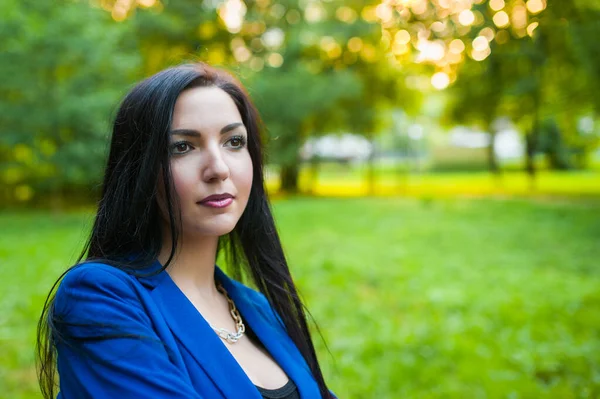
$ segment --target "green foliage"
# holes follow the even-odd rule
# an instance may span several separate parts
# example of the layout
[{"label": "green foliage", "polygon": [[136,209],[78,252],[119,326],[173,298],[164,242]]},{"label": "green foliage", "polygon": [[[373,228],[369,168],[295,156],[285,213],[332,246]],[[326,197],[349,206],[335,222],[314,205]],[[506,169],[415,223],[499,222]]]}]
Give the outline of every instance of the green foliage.
[{"label": "green foliage", "polygon": [[[598,84],[597,71],[600,67],[600,58],[593,48],[600,31],[598,20],[599,10],[590,4],[568,1],[548,2],[547,8],[538,15],[532,16],[528,22],[539,24],[531,36],[519,34],[515,28],[503,43],[497,37],[491,44],[491,55],[481,62],[468,59],[459,69],[459,78],[450,92],[449,122],[476,124],[485,129],[494,130],[491,125],[496,117],[509,116],[529,137],[531,152],[546,152],[553,166],[559,169],[584,166],[578,159],[583,158],[597,146],[600,138],[597,134],[585,138],[577,127],[578,120],[584,116],[598,114]],[[485,25],[495,28],[490,10],[482,4]],[[550,132],[543,124],[556,123],[555,132]],[[517,6],[519,2],[507,2],[507,11]],[[473,40],[473,32],[466,36]]]},{"label": "green foliage", "polygon": [[[258,48],[248,62],[249,85],[271,137],[268,147],[271,162],[281,165],[282,175],[292,168],[292,189],[297,188],[297,169],[299,148],[307,137],[338,131],[348,131],[369,136],[382,129],[383,111],[398,105],[397,100],[402,97],[407,101],[417,96],[402,84],[402,71],[391,67],[380,44],[379,26],[372,22],[367,22],[358,17],[367,3],[352,1],[335,1],[310,5],[319,8],[320,18],[310,19],[306,17],[308,4],[296,1],[286,1],[268,8],[262,3],[251,4],[247,17],[247,25],[266,23],[266,32],[282,32],[283,42],[277,46]],[[253,48],[258,36],[251,31],[243,29],[236,39],[236,46]],[[282,66],[269,66],[269,54],[281,54],[283,62]],[[267,61],[264,68],[255,68],[256,57],[266,57]],[[277,5],[287,18],[273,17]],[[357,48],[350,48],[350,40],[361,42]],[[294,20],[289,17],[293,12],[300,17]]]},{"label": "green foliage", "polygon": [[[583,167],[600,140],[597,133],[583,135],[577,125],[581,116],[597,117],[600,61],[595,40],[599,33],[597,2],[570,0],[550,2],[541,13],[527,14],[527,23],[540,23],[531,38],[513,22],[505,29],[497,29],[488,0],[472,4],[478,16],[469,27],[456,22],[460,9],[468,6],[468,2],[449,7],[436,0],[411,5],[399,3],[384,22],[388,2],[377,9],[379,1],[341,0],[310,2],[297,0],[245,2],[246,10],[238,27],[231,26],[225,17],[225,2],[185,0],[165,2],[70,1],[46,2],[7,0],[0,4],[2,19],[0,26],[0,73],[5,77],[0,84],[0,203],[70,195],[85,196],[98,185],[107,143],[108,122],[121,97],[133,82],[174,64],[197,59],[232,70],[249,88],[263,115],[270,137],[268,150],[271,162],[281,165],[282,180],[297,188],[299,148],[307,137],[332,132],[350,132],[370,137],[391,127],[390,110],[400,108],[410,114],[428,114],[423,101],[428,92],[428,77],[434,70],[458,77],[449,94],[451,108],[446,123],[480,124],[486,129],[497,115],[508,115],[536,140],[556,141],[545,148],[563,148],[557,164]],[[468,58],[474,40],[485,26],[493,36],[491,55],[481,62]],[[422,41],[443,43],[444,52],[438,65],[431,58],[418,62]],[[461,37],[467,48],[451,62],[447,59],[451,40]],[[558,125],[558,135],[546,134],[540,129],[541,121],[550,118]],[[408,42],[397,41],[396,34],[402,28],[410,32]],[[510,13],[523,2],[510,0],[504,7]]]},{"label": "green foliage", "polygon": [[[89,187],[89,181],[98,180],[107,144],[108,122],[119,98],[125,91],[140,60],[132,50],[130,31],[127,26],[115,24],[105,12],[81,2],[64,1],[59,5],[50,2],[17,1],[9,0],[1,2],[0,9],[3,19],[0,29],[0,50],[3,55],[0,62],[0,107],[0,181],[5,190],[12,190],[15,186],[30,187],[47,192],[75,186]],[[0,200],[18,197],[19,190],[0,192]]]},{"label": "green foliage", "polygon": [[[318,338],[318,349],[329,385],[342,398],[594,398],[600,396],[600,341],[597,331],[600,320],[600,275],[598,270],[600,223],[591,216],[600,213],[598,202],[532,202],[520,200],[417,200],[375,199],[321,200],[297,198],[275,202],[274,210],[295,279],[326,339],[332,356]],[[34,324],[38,316],[44,296],[54,279],[75,259],[90,221],[90,214],[0,214],[0,281],[2,317],[0,321],[0,393],[16,399],[37,398],[33,365]]]},{"label": "green foliage", "polygon": [[[335,73],[331,72],[320,74],[314,74],[300,64],[287,68],[287,73],[280,73],[275,70],[266,70],[256,76],[251,85],[254,98],[264,120],[269,136],[269,161],[278,164],[298,164],[298,150],[309,129],[315,125],[331,126],[325,115],[335,114],[341,100],[356,97],[361,91],[361,82],[354,74],[344,71]],[[313,120],[316,115],[323,115],[321,119]]]},{"label": "green foliage", "polygon": [[[307,135],[343,130],[369,134],[381,128],[381,110],[390,107],[399,96],[410,97],[401,82],[399,70],[391,70],[379,45],[379,25],[373,20],[367,22],[359,17],[365,5],[362,1],[310,4],[295,0],[274,3],[249,1],[242,26],[236,30],[228,26],[220,16],[222,5],[214,2],[180,1],[154,4],[145,8],[108,1],[101,3],[102,7],[84,2],[62,1],[58,3],[21,2],[10,0],[0,6],[4,19],[0,32],[4,56],[0,62],[0,72],[13,78],[0,83],[0,120],[3,132],[0,144],[1,180],[7,184],[1,196],[3,202],[11,199],[28,200],[38,192],[85,191],[98,181],[105,149],[110,111],[115,109],[119,98],[133,81],[174,64],[199,59],[214,65],[229,68],[250,84],[272,136],[270,150],[272,161],[288,167],[297,164],[299,147]],[[272,44],[265,38],[274,32],[282,35],[278,43]],[[308,7],[317,7],[318,17],[306,18]],[[352,38],[359,43],[350,49],[348,43]]]}]

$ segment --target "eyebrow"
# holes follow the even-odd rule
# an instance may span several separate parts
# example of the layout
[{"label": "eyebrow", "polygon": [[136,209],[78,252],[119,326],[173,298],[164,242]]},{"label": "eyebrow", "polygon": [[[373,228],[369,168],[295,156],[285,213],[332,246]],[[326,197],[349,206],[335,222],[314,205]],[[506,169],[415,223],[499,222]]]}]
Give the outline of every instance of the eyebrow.
[{"label": "eyebrow", "polygon": [[[170,135],[176,135],[192,137],[200,137],[201,133],[197,130],[193,129],[176,129],[169,132]],[[225,134],[241,126],[245,126],[241,122],[231,123],[231,124],[227,125],[221,129],[220,134],[221,135]]]}]

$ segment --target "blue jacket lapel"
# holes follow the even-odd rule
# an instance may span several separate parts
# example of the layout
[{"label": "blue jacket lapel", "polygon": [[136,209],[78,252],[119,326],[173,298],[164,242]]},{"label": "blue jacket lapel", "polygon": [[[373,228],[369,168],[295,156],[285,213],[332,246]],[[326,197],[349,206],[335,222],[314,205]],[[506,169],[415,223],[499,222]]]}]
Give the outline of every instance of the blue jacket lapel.
[{"label": "blue jacket lapel", "polygon": [[230,399],[245,398],[261,398],[260,394],[234,358],[208,324],[188,299],[172,280],[166,272],[162,272],[161,280],[151,294],[174,335],[178,338],[220,391],[224,398]]},{"label": "blue jacket lapel", "polygon": [[[238,399],[242,394],[249,399],[260,399],[261,395],[246,374],[209,325],[166,272],[163,271],[152,276],[139,278],[151,291],[152,296],[173,333],[181,342],[221,392],[225,399]],[[220,268],[216,267],[215,276],[222,284],[240,312],[244,321],[253,331],[274,359],[297,386],[302,399],[313,399],[321,397],[318,387],[303,357],[291,339],[279,324],[266,300],[259,301],[259,294],[230,279]],[[155,265],[159,270],[160,264],[156,261]]]},{"label": "blue jacket lapel", "polygon": [[215,271],[215,276],[222,284],[236,305],[244,320],[251,328],[274,359],[298,387],[301,398],[306,399],[312,399],[321,397],[318,387],[304,359],[296,346],[274,317],[265,317],[273,313],[271,308],[265,308],[265,304],[250,298],[249,293],[259,295],[233,281],[217,267]]}]

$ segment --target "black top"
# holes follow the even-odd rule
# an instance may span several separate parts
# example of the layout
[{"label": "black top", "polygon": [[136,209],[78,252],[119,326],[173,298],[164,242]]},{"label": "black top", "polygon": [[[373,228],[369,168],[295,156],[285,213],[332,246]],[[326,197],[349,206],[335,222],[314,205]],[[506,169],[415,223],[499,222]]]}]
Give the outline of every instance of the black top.
[{"label": "black top", "polygon": [[290,379],[285,385],[277,389],[265,389],[257,386],[257,388],[261,394],[264,399],[300,399],[299,393],[297,387],[294,382]]},{"label": "black top", "polygon": [[[299,391],[293,380],[289,379],[287,383],[281,387],[276,389],[267,389],[257,386],[256,387],[264,399],[300,399]],[[249,339],[266,350],[261,342],[256,335],[248,325],[246,325],[246,333]]]}]

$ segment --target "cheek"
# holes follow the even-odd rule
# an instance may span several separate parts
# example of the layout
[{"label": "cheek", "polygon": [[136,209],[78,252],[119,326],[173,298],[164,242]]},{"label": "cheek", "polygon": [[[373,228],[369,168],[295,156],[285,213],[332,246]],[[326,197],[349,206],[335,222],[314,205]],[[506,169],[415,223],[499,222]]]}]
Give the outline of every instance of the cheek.
[{"label": "cheek", "polygon": [[182,162],[174,162],[171,166],[172,176],[172,180],[175,191],[177,195],[180,199],[184,199],[194,194],[194,188],[196,183],[195,178],[197,181],[197,177],[193,175],[193,168],[186,167]]},{"label": "cheek", "polygon": [[236,169],[236,184],[239,191],[244,193],[246,197],[249,196],[253,181],[253,170],[251,158],[250,158],[249,153],[241,166]]}]

